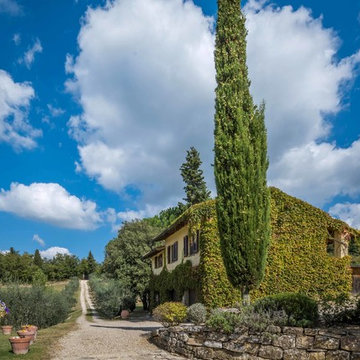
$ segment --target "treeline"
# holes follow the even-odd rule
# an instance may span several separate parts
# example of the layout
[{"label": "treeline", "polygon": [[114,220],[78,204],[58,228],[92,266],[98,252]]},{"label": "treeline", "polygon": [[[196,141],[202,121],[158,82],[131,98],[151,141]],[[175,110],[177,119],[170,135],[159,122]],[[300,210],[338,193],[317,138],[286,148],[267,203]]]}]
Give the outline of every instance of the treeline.
[{"label": "treeline", "polygon": [[21,254],[12,247],[9,252],[4,254],[0,253],[0,283],[8,283],[13,282],[42,284],[48,281],[60,281],[69,279],[73,277],[88,277],[88,275],[97,271],[99,266],[90,251],[87,258],[81,259],[73,255],[62,254],[58,254],[52,259],[46,259],[41,257],[40,253],[37,249],[34,254],[25,253]]}]

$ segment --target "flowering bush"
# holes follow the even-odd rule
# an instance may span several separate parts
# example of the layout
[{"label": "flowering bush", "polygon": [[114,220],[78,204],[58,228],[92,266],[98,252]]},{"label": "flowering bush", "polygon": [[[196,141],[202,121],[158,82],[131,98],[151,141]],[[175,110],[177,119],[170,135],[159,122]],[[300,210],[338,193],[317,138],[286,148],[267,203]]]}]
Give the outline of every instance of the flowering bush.
[{"label": "flowering bush", "polygon": [[0,319],[5,317],[9,312],[9,310],[6,306],[6,304],[2,301],[0,299]]},{"label": "flowering bush", "polygon": [[179,302],[166,302],[156,307],[153,313],[154,319],[159,322],[166,327],[177,325],[186,319],[187,313],[187,309],[185,305]]}]

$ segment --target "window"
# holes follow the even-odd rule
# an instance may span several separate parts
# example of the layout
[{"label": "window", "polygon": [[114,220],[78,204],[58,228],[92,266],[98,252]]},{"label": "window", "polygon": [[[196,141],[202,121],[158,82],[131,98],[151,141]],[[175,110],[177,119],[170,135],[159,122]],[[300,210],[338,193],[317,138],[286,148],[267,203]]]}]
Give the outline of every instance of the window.
[{"label": "window", "polygon": [[171,263],[171,246],[168,246],[167,249],[167,262],[168,264]]},{"label": "window", "polygon": [[156,269],[162,267],[163,265],[163,255],[161,254],[155,257],[155,267]]},{"label": "window", "polygon": [[199,250],[199,243],[200,233],[198,229],[195,236],[194,234],[191,239],[190,248],[190,255],[196,254]]},{"label": "window", "polygon": [[172,245],[167,247],[167,263],[171,263],[177,261],[178,259],[178,242],[176,242]]},{"label": "window", "polygon": [[172,262],[174,262],[178,260],[178,242],[175,242],[172,246]]},{"label": "window", "polygon": [[188,239],[189,241],[187,234],[185,237],[184,235],[183,242],[184,240],[183,246],[184,244],[184,257],[188,257],[189,255],[189,243]]}]

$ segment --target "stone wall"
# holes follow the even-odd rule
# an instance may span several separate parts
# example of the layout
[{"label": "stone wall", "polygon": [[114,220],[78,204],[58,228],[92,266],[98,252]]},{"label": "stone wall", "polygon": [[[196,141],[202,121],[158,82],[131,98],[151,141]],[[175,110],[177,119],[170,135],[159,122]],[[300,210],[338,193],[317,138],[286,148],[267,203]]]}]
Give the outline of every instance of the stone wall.
[{"label": "stone wall", "polygon": [[271,359],[278,360],[360,360],[360,329],[355,327],[343,329],[319,329],[270,326],[264,333],[253,333],[246,330],[235,334],[228,335],[211,331],[203,326],[187,325],[158,329],[152,333],[151,340],[160,347],[174,353],[178,353],[190,359],[249,360]]}]

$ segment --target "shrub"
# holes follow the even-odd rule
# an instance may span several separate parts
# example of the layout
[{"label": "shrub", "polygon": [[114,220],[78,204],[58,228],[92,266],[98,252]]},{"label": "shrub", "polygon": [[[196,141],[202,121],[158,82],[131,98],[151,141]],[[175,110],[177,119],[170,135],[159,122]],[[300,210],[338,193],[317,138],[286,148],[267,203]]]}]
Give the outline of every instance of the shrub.
[{"label": "shrub", "polygon": [[205,306],[204,305],[200,303],[198,303],[191,305],[187,310],[187,316],[189,320],[190,321],[198,325],[198,324],[205,323],[207,315],[207,311]]},{"label": "shrub", "polygon": [[329,298],[323,300],[320,304],[320,309],[321,317],[327,326],[330,326],[338,324],[345,324],[360,325],[360,298],[351,298],[348,296],[343,296],[333,299]]},{"label": "shrub", "polygon": [[78,285],[78,280],[72,280],[65,289],[59,292],[51,288],[40,286],[22,287],[18,285],[10,285],[0,289],[0,298],[4,300],[10,310],[7,321],[16,328],[20,328],[23,324],[32,324],[41,328],[45,328],[56,324],[65,321],[75,303],[74,294]]},{"label": "shrub", "polygon": [[179,302],[167,302],[160,305],[154,310],[153,314],[155,320],[161,323],[166,327],[168,326],[177,325],[183,321],[184,321],[187,315],[187,309],[185,305]]},{"label": "shrub", "polygon": [[254,309],[257,312],[268,312],[272,313],[282,311],[287,315],[287,325],[296,326],[313,326],[319,321],[319,314],[317,302],[305,295],[296,293],[283,293],[265,297],[255,302]]},{"label": "shrub", "polygon": [[285,325],[287,321],[287,317],[283,311],[272,312],[270,311],[255,311],[253,306],[239,308],[239,312],[235,313],[226,311],[219,309],[214,310],[206,324],[209,327],[217,331],[228,333],[233,333],[244,328],[256,332],[261,332],[266,330],[269,325],[279,325],[277,326]]},{"label": "shrub", "polygon": [[122,309],[125,309],[126,305],[130,304],[130,299],[134,299],[134,297],[131,293],[120,280],[110,279],[104,277],[92,275],[90,278],[89,283],[93,294],[95,307],[98,313],[102,316],[106,318],[112,319],[119,315],[120,315]]}]

